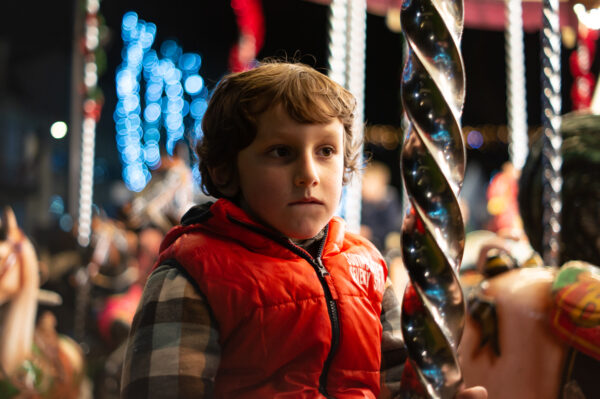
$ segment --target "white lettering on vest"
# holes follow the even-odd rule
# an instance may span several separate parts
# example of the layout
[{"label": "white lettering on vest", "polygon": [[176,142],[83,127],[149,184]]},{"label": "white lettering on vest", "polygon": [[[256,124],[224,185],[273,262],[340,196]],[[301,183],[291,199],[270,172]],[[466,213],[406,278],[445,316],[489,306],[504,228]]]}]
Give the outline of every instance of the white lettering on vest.
[{"label": "white lettering on vest", "polygon": [[377,262],[373,260],[370,256],[358,253],[343,253],[348,263],[348,269],[351,276],[355,283],[365,287],[369,287],[369,282],[372,277],[374,287],[378,292],[383,293],[384,281],[384,275],[382,266]]}]

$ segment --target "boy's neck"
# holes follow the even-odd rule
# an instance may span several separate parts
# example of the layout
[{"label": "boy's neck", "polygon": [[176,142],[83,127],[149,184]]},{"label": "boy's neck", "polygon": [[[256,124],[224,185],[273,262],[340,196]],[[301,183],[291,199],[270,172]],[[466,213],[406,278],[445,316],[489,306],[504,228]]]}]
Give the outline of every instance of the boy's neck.
[{"label": "boy's neck", "polygon": [[298,240],[290,238],[289,239],[292,243],[302,248],[308,252],[314,257],[319,257],[319,250],[320,244],[325,235],[325,227],[314,237],[307,239]]},{"label": "boy's neck", "polygon": [[[317,235],[311,238],[305,239],[295,239],[287,237],[290,241],[292,243],[302,248],[308,252],[314,257],[318,257],[319,244],[323,238],[325,234],[325,228],[323,228]],[[240,195],[236,200],[235,203],[243,210],[253,219],[259,223],[264,224],[251,210],[246,202]]]}]

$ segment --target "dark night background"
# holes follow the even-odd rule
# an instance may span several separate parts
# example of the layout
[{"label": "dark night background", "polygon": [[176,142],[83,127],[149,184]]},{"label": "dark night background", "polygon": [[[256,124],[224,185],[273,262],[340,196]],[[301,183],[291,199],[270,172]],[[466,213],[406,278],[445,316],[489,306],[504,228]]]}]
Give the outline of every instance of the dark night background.
[{"label": "dark night background", "polygon": [[[40,194],[40,186],[46,184],[46,194],[66,196],[69,139],[55,140],[48,133],[49,126],[58,119],[69,123],[70,111],[71,50],[73,46],[73,18],[75,6],[74,1],[3,2],[0,6],[0,171],[0,204],[12,204],[25,220],[26,230],[45,218],[48,210],[47,198]],[[105,20],[108,35],[105,41],[106,66],[98,81],[106,100],[96,134],[95,201],[100,207],[110,207],[110,187],[120,179],[121,167],[114,139],[115,70],[121,61],[120,25],[123,13],[136,10],[140,19],[157,24],[156,48],[166,39],[175,38],[186,52],[197,52],[204,58],[200,72],[211,89],[226,71],[229,49],[237,41],[238,31],[229,1],[219,0],[180,1],[103,0],[99,12]],[[466,28],[461,41],[467,79],[467,95],[463,115],[463,126],[506,125],[504,32],[476,30]],[[328,7],[302,0],[262,0],[266,29],[266,39],[258,58],[270,56],[293,56],[318,68],[327,68],[328,22]],[[402,53],[402,35],[389,31],[384,17],[370,14],[367,19],[366,97],[365,112],[367,125],[388,125],[399,128],[401,117],[399,94]],[[525,34],[527,83],[528,123],[531,129],[540,124],[539,33]],[[469,162],[480,161],[489,177],[508,157],[506,144],[496,140],[477,150],[469,150]],[[375,158],[387,162],[393,170],[393,185],[400,186],[398,166],[399,148],[388,149],[368,143],[367,149]],[[563,48],[563,113],[571,109],[568,92],[571,83],[566,60],[569,50]],[[45,159],[52,171],[41,178],[39,163]],[[597,59],[593,69],[598,70]]]}]

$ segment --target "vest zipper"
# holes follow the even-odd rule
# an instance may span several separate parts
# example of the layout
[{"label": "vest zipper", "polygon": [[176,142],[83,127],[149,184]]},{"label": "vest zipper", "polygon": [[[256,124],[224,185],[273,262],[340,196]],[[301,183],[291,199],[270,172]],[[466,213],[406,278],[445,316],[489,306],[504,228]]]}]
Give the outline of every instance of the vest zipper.
[{"label": "vest zipper", "polygon": [[332,328],[332,338],[330,350],[324,363],[322,372],[319,378],[319,392],[329,399],[335,399],[328,394],[326,387],[327,379],[331,363],[339,345],[340,337],[340,330],[339,314],[336,301],[333,296],[326,277],[331,275],[323,264],[321,257],[324,246],[328,233],[328,226],[326,226],[325,234],[318,249],[317,257],[314,257],[304,249],[296,245],[289,240],[266,231],[252,225],[249,225],[230,216],[229,215],[228,219],[255,232],[271,239],[289,249],[307,261],[312,266],[316,273],[323,289],[330,321]]},{"label": "vest zipper", "polygon": [[319,256],[313,260],[313,264],[316,268],[319,275],[319,279],[324,291],[328,309],[328,312],[332,328],[332,340],[330,350],[324,364],[322,372],[319,379],[319,390],[325,397],[330,398],[326,388],[327,379],[331,363],[339,345],[340,337],[340,328],[339,317],[336,300],[334,300],[325,277],[330,275],[329,273],[323,264],[319,252]]}]

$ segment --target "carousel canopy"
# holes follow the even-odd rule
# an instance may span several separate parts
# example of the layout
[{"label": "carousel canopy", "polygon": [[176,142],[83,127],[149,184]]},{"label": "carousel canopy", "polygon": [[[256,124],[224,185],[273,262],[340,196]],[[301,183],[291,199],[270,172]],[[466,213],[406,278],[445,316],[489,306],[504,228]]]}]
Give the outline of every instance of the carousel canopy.
[{"label": "carousel canopy", "polygon": [[[466,28],[494,30],[504,30],[506,24],[505,9],[506,5],[504,0],[464,0],[465,19],[464,22]],[[523,26],[525,31],[532,31],[539,30],[542,24],[542,2],[538,0],[527,0],[523,2]],[[367,8],[370,13],[381,15],[385,15],[389,9],[400,9],[403,0],[367,0]],[[575,26],[576,18],[572,8],[573,2],[561,0],[560,5],[560,17],[561,25],[566,25]],[[325,4],[331,3],[331,0],[308,0],[316,3]]]}]

